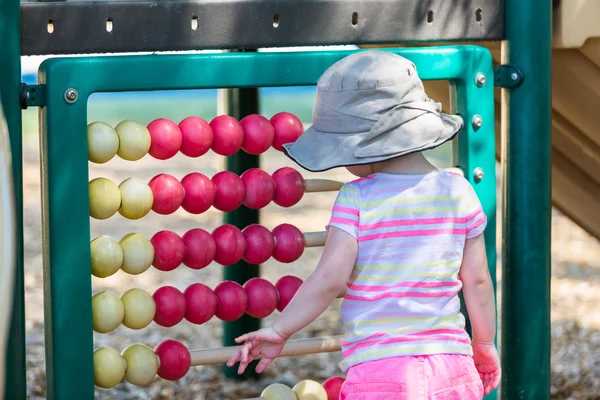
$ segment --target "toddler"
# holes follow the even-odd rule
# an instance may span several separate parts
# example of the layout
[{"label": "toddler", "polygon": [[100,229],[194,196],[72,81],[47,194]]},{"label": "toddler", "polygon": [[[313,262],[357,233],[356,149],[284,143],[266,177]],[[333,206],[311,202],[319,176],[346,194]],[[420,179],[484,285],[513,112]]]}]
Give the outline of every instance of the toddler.
[{"label": "toddler", "polygon": [[[227,364],[232,367],[238,360],[240,374],[253,359],[261,358],[256,371],[261,372],[278,356],[287,340],[325,311],[345,287],[347,291],[340,309],[345,329],[340,367],[348,375],[341,391],[341,400],[434,399],[480,399],[500,383],[499,357],[494,344],[496,314],[492,282],[488,271],[483,233],[486,226],[486,216],[471,185],[461,176],[437,169],[426,160],[421,151],[434,148],[454,138],[463,126],[459,117],[441,113],[439,105],[428,99],[413,63],[397,55],[381,51],[363,51],[344,58],[329,68],[319,80],[313,114],[313,125],[295,143],[284,146],[285,154],[308,171],[321,171],[343,166],[360,179],[344,184],[337,198],[328,227],[328,237],[320,262],[285,309],[270,326],[241,336],[235,340],[243,344]],[[467,333],[458,295],[462,290],[472,325],[472,340]]]}]

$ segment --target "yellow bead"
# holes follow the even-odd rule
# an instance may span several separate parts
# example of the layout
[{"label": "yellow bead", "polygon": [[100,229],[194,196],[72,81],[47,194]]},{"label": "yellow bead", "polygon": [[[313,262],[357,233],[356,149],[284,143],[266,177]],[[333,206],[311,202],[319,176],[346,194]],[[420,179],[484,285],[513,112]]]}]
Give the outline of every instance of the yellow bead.
[{"label": "yellow bead", "polygon": [[296,393],[292,389],[285,385],[278,383],[274,384],[270,385],[261,393],[261,397],[267,400],[298,400]]},{"label": "yellow bead", "polygon": [[138,233],[129,233],[122,238],[119,243],[123,250],[124,258],[121,269],[126,273],[134,275],[140,274],[147,270],[152,265],[154,257],[154,248],[149,239]]},{"label": "yellow bead", "polygon": [[125,375],[126,369],[125,359],[114,349],[107,347],[100,347],[94,351],[94,384],[99,387],[104,388],[111,388],[117,385],[122,380]]},{"label": "yellow bead", "polygon": [[134,288],[128,290],[120,296],[124,307],[124,316],[122,324],[131,329],[141,329],[149,325],[154,318],[156,311],[156,305],[152,296],[143,290]]},{"label": "yellow bead", "polygon": [[102,291],[92,296],[92,311],[93,327],[94,331],[101,333],[107,333],[117,328],[122,323],[124,316],[124,307],[120,298],[111,292],[106,291]]},{"label": "yellow bead", "polygon": [[105,178],[96,178],[89,182],[89,198],[90,216],[93,218],[102,220],[111,217],[118,211],[121,206],[121,192],[115,183]]},{"label": "yellow bead", "polygon": [[126,348],[121,354],[121,355],[126,361],[127,368],[125,378],[127,382],[137,385],[147,385],[152,381],[158,371],[159,365],[158,358],[152,349],[145,345],[141,344],[133,344]]},{"label": "yellow bead", "polygon": [[115,130],[119,137],[119,148],[117,154],[123,159],[131,161],[135,161],[144,157],[149,151],[151,143],[151,136],[146,126],[138,122],[130,120],[126,120],[119,123],[115,128]]},{"label": "yellow bead", "polygon": [[108,124],[101,122],[94,122],[89,124],[87,129],[88,137],[88,157],[89,161],[100,164],[108,162],[110,160],[116,155],[119,148],[119,137],[116,131]]},{"label": "yellow bead", "polygon": [[105,278],[112,275],[117,272],[122,265],[124,257],[122,248],[116,240],[109,236],[103,235],[92,240],[91,245],[91,270],[93,275],[99,278]]},{"label": "yellow bead", "polygon": [[153,203],[153,193],[149,185],[141,179],[135,178],[128,178],[119,185],[119,189],[121,194],[121,206],[119,213],[126,218],[134,220],[141,218],[147,214],[151,210]]},{"label": "yellow bead", "polygon": [[296,394],[299,400],[328,400],[328,396],[326,391],[321,384],[313,380],[304,380],[294,385],[293,390]]}]

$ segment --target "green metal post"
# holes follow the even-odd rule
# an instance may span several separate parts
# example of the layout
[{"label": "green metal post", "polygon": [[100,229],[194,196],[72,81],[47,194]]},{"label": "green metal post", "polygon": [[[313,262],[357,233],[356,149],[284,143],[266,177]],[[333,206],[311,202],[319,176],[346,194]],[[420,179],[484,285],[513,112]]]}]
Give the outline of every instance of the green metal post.
[{"label": "green metal post", "polygon": [[21,72],[20,57],[20,4],[18,0],[0,0],[0,92],[11,141],[12,163],[15,200],[16,246],[14,279],[15,281],[12,320],[8,339],[6,355],[5,399],[26,399],[25,328],[24,293],[23,248],[23,233],[22,160],[22,127],[20,103],[20,76]]},{"label": "green metal post", "polygon": [[552,2],[545,0],[505,0],[505,38],[504,61],[521,70],[524,75],[523,83],[515,89],[503,93],[505,125],[508,129],[505,140],[503,159],[505,164],[503,253],[502,298],[502,332],[501,339],[503,374],[501,393],[503,399],[548,399],[550,395],[550,282],[551,196],[551,62]]},{"label": "green metal post", "polygon": [[[245,88],[243,89],[226,89],[226,96],[227,114],[239,120],[250,114],[259,113],[259,93],[257,88]],[[239,320],[229,323],[224,323],[223,342],[224,346],[236,345],[234,339],[243,334],[260,328],[261,321],[245,314]],[[248,280],[259,275],[259,266],[251,265],[241,259],[239,263],[224,268],[224,280],[231,280],[243,284]],[[259,211],[243,206],[225,215],[225,223],[231,224],[241,229],[249,225],[259,222]],[[259,157],[241,151],[227,158],[227,169],[239,175],[249,169],[259,167]],[[224,364],[224,372],[227,377],[234,378],[255,378],[259,375],[254,371],[254,365],[250,366],[242,376],[238,375],[236,366],[229,368]]]}]

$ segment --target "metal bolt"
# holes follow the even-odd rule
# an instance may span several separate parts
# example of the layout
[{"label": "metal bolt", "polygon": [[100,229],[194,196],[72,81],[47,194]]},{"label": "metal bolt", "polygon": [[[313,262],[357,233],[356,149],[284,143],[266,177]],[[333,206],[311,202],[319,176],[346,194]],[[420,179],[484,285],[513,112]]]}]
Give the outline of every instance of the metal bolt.
[{"label": "metal bolt", "polygon": [[473,171],[473,175],[476,182],[477,183],[481,181],[483,179],[484,175],[484,171],[480,168],[478,167]]},{"label": "metal bolt", "polygon": [[75,89],[71,88],[70,88],[66,90],[64,94],[64,98],[67,103],[72,104],[76,102],[78,98],[78,93]]},{"label": "metal bolt", "polygon": [[479,115],[474,115],[472,119],[472,125],[475,130],[476,130],[481,127],[483,122],[481,116]]},{"label": "metal bolt", "polygon": [[481,73],[477,73],[475,80],[476,85],[480,87],[484,85],[486,81],[486,78],[484,74],[480,72]]},{"label": "metal bolt", "polygon": [[517,81],[518,79],[518,74],[514,72],[511,74],[511,78],[513,81]]}]

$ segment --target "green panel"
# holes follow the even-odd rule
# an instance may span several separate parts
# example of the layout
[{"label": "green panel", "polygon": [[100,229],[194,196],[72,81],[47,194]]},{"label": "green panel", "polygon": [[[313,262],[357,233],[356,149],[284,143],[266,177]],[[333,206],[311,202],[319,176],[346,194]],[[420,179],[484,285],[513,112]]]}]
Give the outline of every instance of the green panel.
[{"label": "green panel", "polygon": [[[330,65],[353,52],[344,51],[289,53],[240,53],[59,58],[45,61],[40,68],[40,83],[46,85],[47,106],[42,110],[42,151],[45,243],[48,253],[45,262],[46,309],[48,398],[85,399],[93,397],[93,349],[91,319],[91,279],[89,269],[90,259],[89,251],[88,176],[86,121],[87,98],[95,92],[139,91],[220,88],[249,88],[274,86],[313,85]],[[483,168],[486,175],[483,181],[474,185],[491,222],[486,235],[493,244],[495,207],[494,152],[493,123],[486,123],[475,133],[469,125],[475,112],[486,121],[493,121],[492,59],[486,49],[474,46],[454,46],[422,49],[385,49],[408,57],[416,64],[423,79],[449,80],[455,85],[457,110],[466,119],[465,131],[459,136],[458,163],[472,182],[471,172],[476,167]],[[230,159],[229,168],[237,172],[258,164],[256,158],[241,154]],[[257,220],[257,216],[244,209],[227,217],[227,221],[244,226]],[[244,269],[232,270],[233,279],[242,281],[256,274],[257,268],[249,265],[243,276],[236,273]],[[67,88],[77,89],[79,100],[70,106],[62,97]],[[473,85],[476,72],[486,73],[489,83],[480,88]],[[237,326],[252,329],[258,326],[257,321],[246,320]],[[491,269],[495,264],[494,245],[490,245],[488,252]],[[238,110],[241,115],[254,109],[251,98],[245,110]],[[237,333],[232,328],[226,335],[227,342]]]},{"label": "green panel", "polygon": [[15,220],[16,236],[14,283],[11,326],[9,331],[6,355],[5,398],[17,400],[26,398],[25,319],[24,296],[23,241],[22,150],[22,133],[20,98],[20,78],[21,74],[20,55],[20,4],[18,0],[0,0],[0,96],[9,131],[11,144],[13,179],[15,199]]},{"label": "green panel", "polygon": [[503,366],[502,397],[509,399],[548,399],[550,395],[550,329],[551,207],[551,25],[552,3],[544,0],[521,1],[509,0],[505,2],[507,50],[508,62],[524,73],[524,80],[520,86],[505,93],[508,103],[504,103],[509,123],[503,157],[505,164],[503,255],[502,291],[503,297],[501,346]]}]

